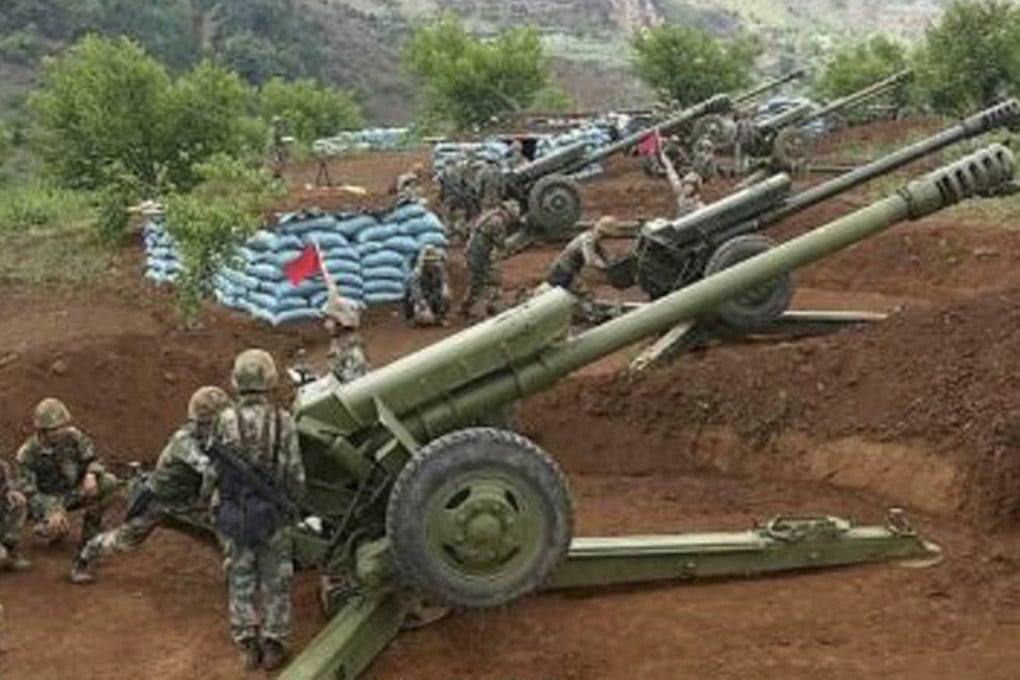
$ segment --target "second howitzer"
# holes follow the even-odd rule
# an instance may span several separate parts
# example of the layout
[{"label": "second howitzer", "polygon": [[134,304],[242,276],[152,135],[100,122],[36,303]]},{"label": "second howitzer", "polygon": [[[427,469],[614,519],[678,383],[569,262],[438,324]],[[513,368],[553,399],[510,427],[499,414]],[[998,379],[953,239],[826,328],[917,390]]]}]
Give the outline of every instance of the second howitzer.
[{"label": "second howitzer", "polygon": [[[655,220],[644,225],[634,243],[631,256],[613,264],[609,280],[619,287],[627,287],[636,282],[651,299],[657,299],[773,247],[773,243],[759,232],[793,215],[949,146],[1007,125],[1015,125],[1020,118],[1020,102],[1010,100],[978,113],[947,129],[831,180],[794,194],[790,176],[778,174],[676,220]],[[793,285],[789,275],[781,275],[768,283],[731,300],[718,309],[718,320],[738,329],[753,328],[773,321],[786,311],[792,299]]]},{"label": "second howitzer", "polygon": [[837,252],[906,219],[918,219],[973,196],[992,194],[1012,183],[1015,161],[1009,151],[997,144],[910,183],[894,195],[574,337],[566,336],[577,299],[562,289],[549,290],[518,307],[343,385],[328,376],[299,390],[295,410],[308,481],[309,503],[325,524],[321,535],[299,535],[298,551],[306,564],[319,564],[342,585],[335,599],[337,611],[329,625],[283,675],[284,680],[354,678],[427,601],[468,608],[506,603],[544,586],[571,587],[651,580],[751,574],[897,558],[932,557],[936,552],[895,513],[886,526],[858,527],[831,517],[780,519],[749,532],[607,539],[573,538],[571,502],[563,472],[548,454],[518,433],[478,425],[523,398],[549,387],[570,373],[683,322],[707,316],[736,295]]}]

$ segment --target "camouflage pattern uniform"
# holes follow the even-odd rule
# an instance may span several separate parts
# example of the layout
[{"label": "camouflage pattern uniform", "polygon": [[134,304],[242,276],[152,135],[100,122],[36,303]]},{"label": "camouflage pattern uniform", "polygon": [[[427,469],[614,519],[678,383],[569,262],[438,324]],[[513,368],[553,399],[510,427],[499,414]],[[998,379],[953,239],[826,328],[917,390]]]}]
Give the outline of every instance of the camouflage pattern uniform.
[{"label": "camouflage pattern uniform", "polygon": [[[91,439],[70,424],[69,414],[58,426],[45,429],[60,430],[46,436],[37,417],[37,432],[24,443],[16,455],[20,489],[28,500],[28,517],[37,524],[34,529],[36,534],[51,541],[59,540],[67,535],[69,527],[54,528],[52,521],[59,516],[66,517],[69,512],[84,508],[81,536],[82,545],[100,532],[104,515],[113,500],[118,481],[115,476],[107,472],[97,456]],[[87,496],[83,489],[83,481],[89,473],[95,476],[96,492]],[[37,416],[48,402],[58,404],[66,415],[66,408],[54,400],[45,400],[37,408]]]},{"label": "camouflage pattern uniform", "polygon": [[471,161],[467,156],[460,156],[450,160],[442,172],[441,187],[441,199],[447,211],[447,223],[449,230],[449,235],[459,239],[464,239],[471,219],[475,216],[476,210],[473,204],[471,184],[469,180]]},{"label": "camouflage pattern uniform", "polygon": [[602,240],[605,235],[615,224],[614,218],[604,217],[593,228],[582,233],[572,239],[554,261],[546,280],[550,285],[560,287],[579,295],[586,294],[580,275],[585,266],[604,268],[608,265],[608,256],[602,245]]},{"label": "camouflage pattern uniform", "polygon": [[470,316],[475,305],[484,295],[488,314],[496,313],[501,294],[501,274],[493,262],[500,257],[505,247],[506,238],[519,216],[519,208],[515,202],[508,201],[497,207],[484,212],[473,226],[465,250],[469,279],[469,287],[460,309],[461,315]]},{"label": "camouflage pattern uniform", "polygon": [[404,306],[405,318],[417,325],[442,325],[449,310],[451,297],[444,267],[442,254],[435,246],[427,245],[419,253],[415,265],[407,279]]},{"label": "camouflage pattern uniform", "polygon": [[714,143],[706,137],[701,139],[696,143],[693,156],[692,167],[693,171],[697,173],[702,180],[706,181],[714,179],[718,174],[718,165],[716,159]]},{"label": "camouflage pattern uniform", "polygon": [[420,164],[416,164],[412,169],[399,175],[396,181],[396,192],[400,201],[421,201],[423,192],[422,177],[425,172],[424,166]]},{"label": "camouflage pattern uniform", "polygon": [[159,457],[155,469],[140,482],[143,486],[137,493],[144,494],[137,510],[129,515],[122,524],[91,539],[79,553],[72,574],[72,582],[87,583],[93,581],[89,570],[98,560],[111,554],[129,552],[139,547],[158,526],[165,524],[168,518],[177,518],[194,526],[208,526],[208,506],[213,475],[210,461],[206,453],[211,438],[214,419],[231,401],[224,391],[214,387],[202,387],[194,394],[188,407],[189,421],[174,433]]},{"label": "camouflage pattern uniform", "polygon": [[24,569],[31,565],[21,554],[20,545],[26,517],[26,505],[23,498],[19,498],[15,501],[14,495],[19,493],[15,477],[6,461],[0,460],[0,568]]},{"label": "camouflage pattern uniform", "polygon": [[287,158],[287,152],[283,120],[277,116],[272,119],[269,133],[269,137],[267,145],[267,166],[271,172],[273,177],[277,179],[282,178]]},{"label": "camouflage pattern uniform", "polygon": [[325,327],[330,336],[330,342],[327,357],[329,367],[335,378],[342,383],[350,382],[366,374],[370,370],[364,349],[364,344],[359,332],[360,322],[360,313],[356,304],[340,296],[338,292],[331,292],[330,296],[320,312],[325,320]]},{"label": "camouflage pattern uniform", "polygon": [[[243,545],[228,537],[222,537],[225,552],[231,634],[235,642],[248,652],[261,646],[262,659],[268,671],[278,666],[268,661],[271,649],[278,656],[273,662],[282,663],[291,630],[291,589],[293,572],[291,527],[285,526],[277,529],[264,544]],[[248,350],[237,357],[234,370],[234,386],[239,395],[237,403],[222,412],[216,425],[216,438],[219,443],[238,452],[269,477],[295,501],[304,497],[305,475],[294,421],[288,410],[273,405],[267,393],[278,383],[275,364],[270,356],[262,350]],[[213,509],[222,501],[218,471],[214,476]],[[257,605],[260,600],[262,611],[261,617]]]},{"label": "camouflage pattern uniform", "polygon": [[502,170],[498,164],[480,158],[473,165],[471,171],[472,189],[473,195],[477,197],[477,202],[480,210],[484,212],[498,207],[503,200],[503,179]]}]

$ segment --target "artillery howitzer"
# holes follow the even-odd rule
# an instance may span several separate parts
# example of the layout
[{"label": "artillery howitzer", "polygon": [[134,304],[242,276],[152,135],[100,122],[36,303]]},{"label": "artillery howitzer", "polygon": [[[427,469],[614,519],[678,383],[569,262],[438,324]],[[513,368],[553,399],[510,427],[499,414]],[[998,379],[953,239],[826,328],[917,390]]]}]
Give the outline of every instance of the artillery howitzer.
[{"label": "artillery howitzer", "polygon": [[756,574],[900,558],[932,558],[939,553],[894,514],[886,526],[854,527],[847,521],[829,517],[781,519],[747,532],[611,538],[572,538],[572,508],[564,476],[551,456],[517,433],[476,426],[486,418],[551,385],[572,372],[686,320],[701,318],[738,294],[839,251],[904,219],[918,219],[971,196],[991,194],[1012,180],[1015,163],[1008,149],[995,145],[916,181],[888,198],[572,338],[566,336],[577,299],[560,288],[542,293],[520,306],[341,386],[331,375],[301,388],[295,401],[295,414],[308,481],[308,503],[322,519],[322,532],[296,536],[297,555],[304,564],[321,566],[337,585],[328,598],[336,608],[331,621],[281,677],[285,680],[354,679],[428,601],[451,607],[487,607],[506,603],[539,589]]},{"label": "artillery howitzer", "polygon": [[[912,71],[907,69],[819,108],[810,103],[805,103],[754,124],[748,128],[745,134],[741,135],[736,127],[725,130],[728,137],[724,143],[739,142],[739,153],[742,158],[756,158],[769,159],[772,168],[786,170],[793,169],[808,160],[812,153],[814,137],[805,127],[816,121],[821,121],[837,113],[863,104],[893,92],[912,77]],[[742,165],[743,161],[738,159],[738,165]]]},{"label": "artillery howitzer", "polygon": [[[653,300],[690,285],[749,257],[768,251],[774,244],[758,232],[804,210],[947,147],[1020,120],[1020,102],[1010,100],[978,113],[945,130],[840,176],[793,195],[789,175],[778,174],[674,221],[657,220],[647,223],[640,229],[630,256],[614,263],[608,272],[611,284],[624,289],[635,283]],[[786,312],[793,295],[793,284],[789,274],[780,274],[768,283],[728,301],[717,310],[716,320],[730,330],[751,331],[774,323]]]}]

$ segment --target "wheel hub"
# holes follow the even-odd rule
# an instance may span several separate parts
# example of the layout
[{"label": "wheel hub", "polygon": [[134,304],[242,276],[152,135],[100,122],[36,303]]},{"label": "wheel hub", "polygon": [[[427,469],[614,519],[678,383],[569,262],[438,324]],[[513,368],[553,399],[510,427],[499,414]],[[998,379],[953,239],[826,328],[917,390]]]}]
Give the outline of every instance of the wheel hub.
[{"label": "wheel hub", "polygon": [[519,505],[515,507],[513,490],[496,484],[470,486],[455,493],[451,508],[449,503],[440,521],[440,532],[442,545],[448,557],[458,566],[472,570],[490,570],[505,565],[521,548],[521,537],[517,529],[519,525]]}]

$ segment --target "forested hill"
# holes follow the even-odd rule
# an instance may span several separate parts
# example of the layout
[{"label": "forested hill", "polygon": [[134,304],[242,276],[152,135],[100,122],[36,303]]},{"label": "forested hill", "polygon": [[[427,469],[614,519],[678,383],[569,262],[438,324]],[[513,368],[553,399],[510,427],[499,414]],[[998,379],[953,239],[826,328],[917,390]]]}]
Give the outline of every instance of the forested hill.
[{"label": "forested hill", "polygon": [[87,32],[130,35],[172,68],[185,68],[203,55],[214,55],[255,83],[274,75],[312,76],[355,89],[363,100],[369,117],[378,120],[407,120],[414,108],[413,93],[398,63],[402,42],[415,22],[444,10],[458,13],[472,29],[485,34],[509,25],[538,25],[561,82],[581,105],[626,103],[643,92],[628,73],[626,41],[635,29],[677,21],[724,34],[746,29],[761,36],[773,60],[818,60],[832,45],[850,38],[882,32],[901,37],[916,36],[939,12],[946,0],[0,0],[0,80],[7,85],[5,97],[15,99],[36,74],[40,58]]}]

